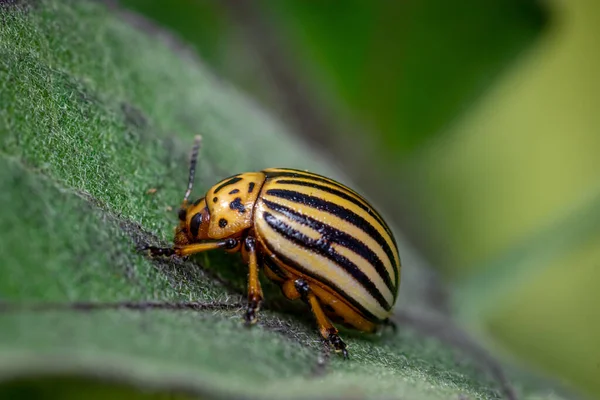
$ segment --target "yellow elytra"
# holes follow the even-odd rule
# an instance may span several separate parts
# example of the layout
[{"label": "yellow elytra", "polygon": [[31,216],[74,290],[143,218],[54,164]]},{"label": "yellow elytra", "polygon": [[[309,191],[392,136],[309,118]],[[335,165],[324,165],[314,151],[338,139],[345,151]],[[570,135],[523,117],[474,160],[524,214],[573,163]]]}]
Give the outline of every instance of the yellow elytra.
[{"label": "yellow elytra", "polygon": [[148,247],[154,255],[172,255],[185,256],[219,248],[231,252],[240,252],[248,266],[248,306],[245,317],[249,324],[255,323],[263,295],[258,276],[260,267],[268,278],[280,285],[283,293],[289,299],[301,299],[308,304],[316,320],[321,336],[330,342],[336,351],[347,357],[346,346],[331,321],[366,332],[372,332],[382,324],[389,323],[389,317],[396,300],[400,283],[401,264],[393,233],[378,212],[358,193],[332,179],[309,172],[284,168],[274,168],[238,174],[222,180],[209,189],[205,196],[192,203],[188,202],[193,183],[199,146],[199,137],[192,152],[188,186],[179,214],[180,223],[176,228],[173,248]]}]

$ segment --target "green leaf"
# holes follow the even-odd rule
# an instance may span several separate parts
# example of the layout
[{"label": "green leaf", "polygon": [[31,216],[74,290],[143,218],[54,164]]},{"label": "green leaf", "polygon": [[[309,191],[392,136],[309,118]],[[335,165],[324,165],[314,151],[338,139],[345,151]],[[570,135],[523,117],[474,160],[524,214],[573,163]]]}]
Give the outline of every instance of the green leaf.
[{"label": "green leaf", "polygon": [[[246,330],[241,321],[246,270],[238,257],[212,253],[189,261],[149,259],[135,248],[146,243],[167,243],[177,216],[172,210],[179,204],[186,181],[186,155],[195,133],[204,137],[195,192],[200,194],[219,179],[234,173],[276,165],[306,168],[345,180],[342,176],[289,135],[288,130],[228,85],[215,79],[192,55],[167,47],[160,30],[151,35],[138,30],[97,2],[44,1],[1,6],[0,54],[0,308],[0,394],[45,392],[56,385],[64,396],[81,391],[98,394],[112,389],[95,383],[112,381],[160,393],[175,392],[212,398],[225,396],[266,398],[370,396],[392,398],[497,398],[504,389],[470,358],[463,358],[455,349],[402,326],[399,334],[385,333],[379,337],[343,331],[352,355],[348,362],[328,353],[319,340],[307,310],[283,300],[272,285],[267,287],[268,300],[258,326]],[[426,310],[427,304],[426,270],[408,258],[400,304]],[[557,398],[523,379],[514,385],[529,398]],[[113,389],[123,397],[130,389]]]}]

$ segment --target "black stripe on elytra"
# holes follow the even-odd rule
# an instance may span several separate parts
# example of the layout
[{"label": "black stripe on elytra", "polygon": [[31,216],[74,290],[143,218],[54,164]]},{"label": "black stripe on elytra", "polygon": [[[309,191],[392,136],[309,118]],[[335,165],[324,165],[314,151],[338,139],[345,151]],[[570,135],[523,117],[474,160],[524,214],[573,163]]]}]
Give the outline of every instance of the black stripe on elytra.
[{"label": "black stripe on elytra", "polygon": [[323,277],[314,274],[314,272],[309,271],[301,265],[295,261],[275,250],[270,243],[265,242],[265,245],[270,252],[276,255],[276,256],[283,264],[288,266],[292,269],[312,278],[327,286],[353,306],[354,306],[359,313],[368,320],[375,323],[381,323],[384,321],[377,317],[369,311],[356,300],[338,286],[331,281]]},{"label": "black stripe on elytra", "polygon": [[[348,222],[362,230],[380,245],[390,261],[395,267],[397,272],[398,267],[395,262],[394,253],[387,242],[376,228],[363,218],[350,210],[336,204],[314,196],[310,196],[305,194],[290,190],[280,189],[270,189],[265,192],[268,195],[298,203],[332,214]],[[399,280],[396,275],[396,282]]]},{"label": "black stripe on elytra", "polygon": [[225,187],[236,183],[242,180],[242,178],[238,176],[234,176],[220,184],[214,191],[213,193],[215,194]]},{"label": "black stripe on elytra", "polygon": [[230,194],[228,195],[231,195],[239,193],[239,189],[234,189],[228,193]]},{"label": "black stripe on elytra", "polygon": [[263,262],[265,265],[267,267],[276,275],[280,278],[284,280],[290,279],[289,278],[289,277],[282,269],[279,265],[271,259],[272,258],[267,256],[263,258]]},{"label": "black stripe on elytra", "polygon": [[254,182],[250,182],[249,185],[248,189],[248,193],[252,193],[254,189],[255,185],[255,183]]},{"label": "black stripe on elytra", "polygon": [[316,183],[291,179],[276,180],[276,184],[291,185],[295,185],[313,188],[332,194],[349,201],[357,206],[366,212],[378,222],[386,230],[388,234],[392,234],[389,228],[381,216],[367,203],[363,200],[359,199],[355,196],[328,186],[321,185]]},{"label": "black stripe on elytra", "polygon": [[311,179],[317,181],[334,185],[340,188],[348,191],[355,195],[362,200],[366,201],[362,196],[352,189],[332,179],[330,179],[320,175],[304,171],[292,169],[278,168],[278,171],[265,172],[267,179],[272,179],[280,177],[300,178]]},{"label": "black stripe on elytra", "polygon": [[316,240],[311,238],[292,228],[279,218],[268,212],[264,212],[263,215],[266,222],[275,231],[294,243],[318,254],[334,262],[347,272],[359,283],[364,287],[367,291],[379,304],[386,311],[391,309],[391,304],[389,304],[375,285],[363,271],[349,259],[335,251],[327,240],[322,239]]},{"label": "black stripe on elytra", "polygon": [[270,209],[282,214],[288,218],[303,225],[310,227],[321,234],[324,240],[338,244],[352,251],[359,256],[366,260],[373,266],[388,288],[393,293],[395,299],[397,291],[393,289],[395,288],[388,270],[385,267],[382,261],[365,243],[354,237],[329,225],[316,220],[308,216],[303,215],[287,207],[271,201],[263,199],[263,203]]},{"label": "black stripe on elytra", "polygon": [[[301,178],[330,184],[337,187],[339,189],[347,191],[353,195],[358,199],[370,207],[370,203],[361,195],[352,189],[336,181],[313,173],[292,169],[280,169],[284,171],[272,172],[266,172],[267,179],[272,179],[280,177]],[[395,239],[391,230],[385,221],[375,209],[371,207],[372,212],[377,215],[377,219],[388,233],[394,242],[395,244]]]}]

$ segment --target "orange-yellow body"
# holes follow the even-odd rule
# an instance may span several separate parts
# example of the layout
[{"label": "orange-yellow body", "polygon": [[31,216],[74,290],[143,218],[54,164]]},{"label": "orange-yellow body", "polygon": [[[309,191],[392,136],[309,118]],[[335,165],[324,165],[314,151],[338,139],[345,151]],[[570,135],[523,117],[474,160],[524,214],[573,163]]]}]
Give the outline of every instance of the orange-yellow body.
[{"label": "orange-yellow body", "polygon": [[277,168],[239,174],[223,180],[210,188],[204,197],[191,204],[187,200],[193,178],[194,161],[190,173],[190,185],[179,214],[180,222],[176,229],[174,249],[153,249],[155,254],[176,254],[182,256],[219,248],[232,252],[240,251],[249,268],[247,322],[254,323],[263,296],[258,276],[260,267],[268,278],[279,284],[284,295],[291,300],[301,299],[309,305],[318,325],[321,336],[331,342],[335,350],[347,355],[346,346],[340,339],[332,321],[363,331],[372,332],[381,324],[387,322],[396,299],[400,281],[400,260],[392,232],[382,218],[365,199],[354,191],[329,178],[303,171]]}]

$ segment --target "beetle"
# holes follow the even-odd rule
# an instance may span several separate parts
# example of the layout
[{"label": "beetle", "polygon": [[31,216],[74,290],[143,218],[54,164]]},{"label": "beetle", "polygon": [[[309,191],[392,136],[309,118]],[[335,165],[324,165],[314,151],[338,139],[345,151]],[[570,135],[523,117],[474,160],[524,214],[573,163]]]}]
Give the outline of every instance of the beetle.
[{"label": "beetle", "polygon": [[333,322],[365,332],[375,332],[381,325],[390,324],[389,316],[397,298],[400,282],[401,263],[393,233],[379,213],[357,192],[334,180],[314,173],[289,168],[271,168],[260,171],[237,174],[222,180],[209,189],[205,195],[191,204],[188,200],[192,190],[200,141],[197,136],[191,155],[188,185],[179,213],[179,224],[175,229],[174,248],[147,247],[154,256],[186,256],[220,248],[231,253],[240,252],[248,267],[246,324],[255,324],[263,297],[259,277],[259,267],[263,269],[265,276],[280,286],[284,296],[291,300],[300,299],[307,303],[316,321],[321,337],[330,343],[336,352],[348,357],[347,347],[340,337]]}]

